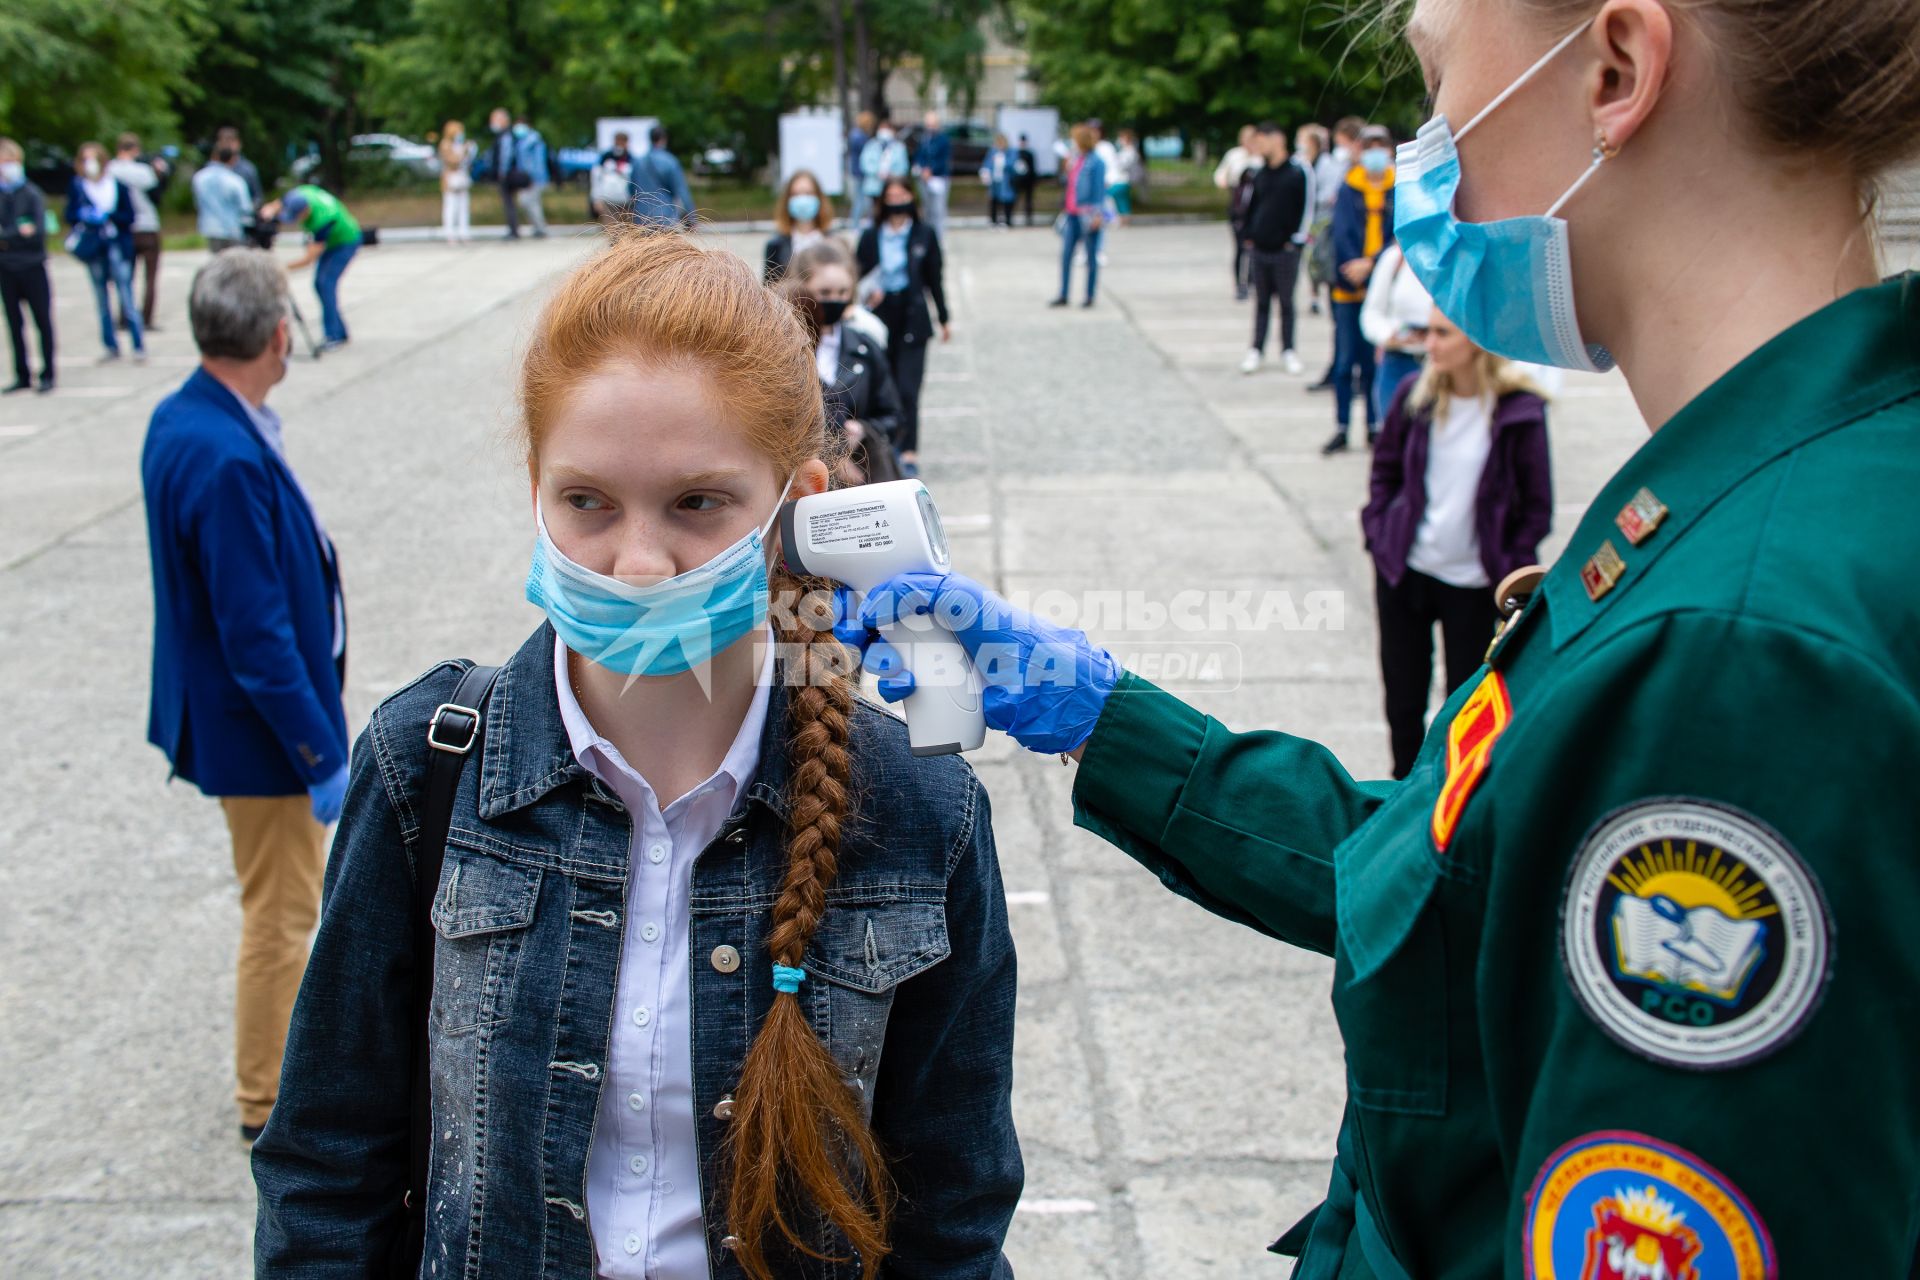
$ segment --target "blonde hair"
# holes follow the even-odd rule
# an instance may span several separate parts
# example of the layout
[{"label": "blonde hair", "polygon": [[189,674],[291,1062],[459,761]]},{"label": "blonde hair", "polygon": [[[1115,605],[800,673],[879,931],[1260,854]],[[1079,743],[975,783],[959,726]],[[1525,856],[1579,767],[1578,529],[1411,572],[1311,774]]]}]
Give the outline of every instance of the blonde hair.
[{"label": "blonde hair", "polygon": [[[835,465],[811,343],[793,307],[765,286],[742,259],[674,232],[626,226],[613,234],[611,247],[567,276],[542,310],[522,366],[519,392],[527,465],[537,480],[540,441],[574,386],[610,362],[628,360],[701,371],[778,474],[787,475],[814,458]],[[740,1069],[724,1154],[726,1219],[737,1262],[755,1280],[773,1280],[780,1247],[821,1258],[819,1218],[850,1245],[871,1280],[886,1256],[893,1189],[886,1163],[840,1068],[815,1032],[797,994],[776,993]],[[792,690],[785,727],[789,759],[786,871],[765,944],[770,962],[799,968],[826,910],[843,832],[853,810],[850,742],[854,703],[848,655],[829,630],[817,630],[795,610],[783,610],[779,638],[784,653],[798,653],[802,671],[786,673]],[[778,600],[820,599],[832,584],[794,576],[782,567],[771,584]]]},{"label": "blonde hair", "polygon": [[820,201],[820,210],[814,222],[818,231],[825,232],[831,229],[834,217],[834,206],[818,179],[810,170],[801,169],[792,174],[784,185],[774,211],[774,221],[777,231],[784,235],[791,234],[794,223],[787,206],[796,183],[804,178],[812,184],[814,193]]},{"label": "blonde hair", "polygon": [[[1545,392],[1515,364],[1485,349],[1476,347],[1472,364],[1482,396],[1491,396],[1495,404],[1507,395],[1516,392],[1527,392],[1546,399]],[[1406,399],[1408,408],[1437,418],[1446,414],[1457,394],[1452,374],[1439,371],[1429,359],[1422,368]]]}]

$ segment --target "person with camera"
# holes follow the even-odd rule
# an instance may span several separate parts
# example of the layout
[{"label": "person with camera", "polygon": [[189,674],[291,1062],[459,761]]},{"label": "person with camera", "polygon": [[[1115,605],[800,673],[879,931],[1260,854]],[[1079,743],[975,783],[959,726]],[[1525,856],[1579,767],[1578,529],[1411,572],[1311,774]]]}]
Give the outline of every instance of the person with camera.
[{"label": "person with camera", "polygon": [[313,503],[284,455],[281,420],[265,401],[286,374],[292,346],[285,274],[270,253],[244,245],[212,257],[193,277],[187,309],[202,365],[152,415],[140,462],[156,599],[149,740],[166,754],[174,776],[219,799],[229,828],[242,912],[235,1006],[236,1101],[242,1140],[256,1139],[277,1101],[284,1042],[318,912],[327,853],[326,826],[339,818],[348,776],[348,741],[342,697],[346,621],[337,558]]},{"label": "person with camera", "polygon": [[322,308],[323,352],[345,346],[350,337],[338,301],[339,280],[364,241],[360,225],[337,197],[317,186],[304,184],[262,207],[260,217],[267,222],[302,226],[310,237],[303,257],[287,265],[290,271],[313,266],[315,291]]}]

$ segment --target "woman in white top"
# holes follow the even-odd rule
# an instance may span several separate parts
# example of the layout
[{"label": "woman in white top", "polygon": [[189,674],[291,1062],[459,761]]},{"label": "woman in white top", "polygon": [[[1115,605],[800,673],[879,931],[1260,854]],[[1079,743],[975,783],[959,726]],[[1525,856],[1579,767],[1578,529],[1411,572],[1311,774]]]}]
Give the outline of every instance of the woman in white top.
[{"label": "woman in white top", "polygon": [[1373,452],[1370,497],[1360,519],[1375,565],[1380,654],[1396,779],[1408,776],[1422,742],[1433,672],[1433,627],[1441,627],[1449,694],[1478,669],[1495,629],[1497,585],[1515,570],[1532,565],[1551,522],[1552,498],[1545,401],[1515,365],[1476,346],[1435,308],[1426,317],[1426,367],[1394,393]]},{"label": "woman in white top", "polygon": [[1378,257],[1362,309],[1360,323],[1364,339],[1378,348],[1374,394],[1376,418],[1383,418],[1397,388],[1409,376],[1419,372],[1425,355],[1428,317],[1433,308],[1432,297],[1405,263],[1398,245],[1390,245]]},{"label": "woman in white top", "polygon": [[465,134],[462,121],[450,119],[444,124],[438,148],[441,169],[440,182],[443,198],[443,235],[448,243],[470,240],[471,165],[477,153],[477,147]]}]

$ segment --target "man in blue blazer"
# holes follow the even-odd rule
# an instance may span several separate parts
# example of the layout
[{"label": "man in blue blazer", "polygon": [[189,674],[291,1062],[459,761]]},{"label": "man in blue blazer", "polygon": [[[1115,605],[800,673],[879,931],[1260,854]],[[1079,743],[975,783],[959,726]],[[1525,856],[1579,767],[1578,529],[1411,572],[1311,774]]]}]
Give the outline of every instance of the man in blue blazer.
[{"label": "man in blue blazer", "polygon": [[243,1139],[256,1138],[275,1102],[285,1035],[317,913],[326,856],[326,826],[339,817],[347,775],[348,742],[342,698],[346,622],[335,551],[307,495],[283,454],[280,420],[265,404],[268,391],[284,377],[291,350],[285,273],[270,253],[240,247],[214,257],[194,276],[188,310],[202,366],[152,414],[141,464],[155,593],[155,624],[149,739],[169,756],[173,773],[220,799],[230,830],[243,914],[236,1001],[236,1095]]}]

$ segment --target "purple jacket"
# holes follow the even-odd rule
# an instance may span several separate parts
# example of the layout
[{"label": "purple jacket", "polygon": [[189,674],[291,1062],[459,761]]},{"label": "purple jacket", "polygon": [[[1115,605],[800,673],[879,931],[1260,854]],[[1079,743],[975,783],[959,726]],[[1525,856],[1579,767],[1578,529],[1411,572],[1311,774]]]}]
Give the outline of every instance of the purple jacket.
[{"label": "purple jacket", "polygon": [[[1490,581],[1495,584],[1514,569],[1537,562],[1538,545],[1551,526],[1552,496],[1545,404],[1538,395],[1513,391],[1500,399],[1493,412],[1491,447],[1479,486],[1475,525],[1481,560]],[[1426,507],[1425,479],[1431,429],[1431,413],[1410,410],[1406,400],[1418,375],[1409,375],[1396,391],[1373,453],[1369,500],[1360,516],[1366,544],[1383,578],[1397,586],[1407,572],[1407,558]]]}]

